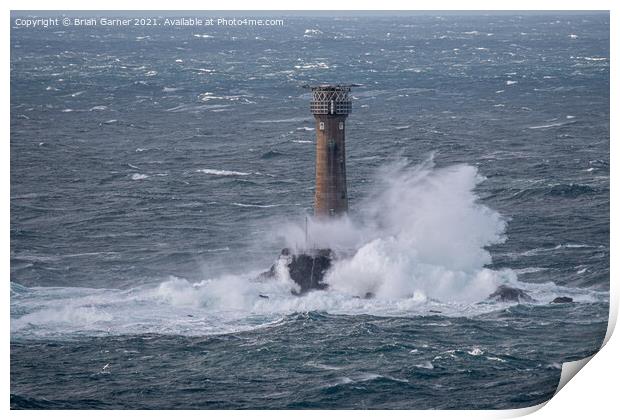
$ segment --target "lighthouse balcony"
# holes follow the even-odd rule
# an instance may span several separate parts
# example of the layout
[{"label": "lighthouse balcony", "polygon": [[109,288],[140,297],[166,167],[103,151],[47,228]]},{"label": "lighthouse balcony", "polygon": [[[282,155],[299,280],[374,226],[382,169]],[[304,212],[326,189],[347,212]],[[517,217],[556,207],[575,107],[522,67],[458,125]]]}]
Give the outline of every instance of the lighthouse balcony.
[{"label": "lighthouse balcony", "polygon": [[344,101],[322,100],[313,101],[311,103],[311,112],[316,115],[318,114],[322,115],[331,114],[343,115],[347,115],[351,113],[352,107],[351,101]]},{"label": "lighthouse balcony", "polygon": [[312,88],[312,98],[310,106],[312,114],[327,114],[348,115],[351,111],[352,106],[350,96],[349,98],[350,86],[319,86]]}]

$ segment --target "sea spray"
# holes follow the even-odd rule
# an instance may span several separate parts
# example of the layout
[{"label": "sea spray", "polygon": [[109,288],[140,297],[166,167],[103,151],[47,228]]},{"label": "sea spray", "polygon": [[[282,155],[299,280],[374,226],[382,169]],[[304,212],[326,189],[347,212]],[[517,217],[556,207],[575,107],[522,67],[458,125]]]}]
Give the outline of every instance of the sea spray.
[{"label": "sea spray", "polygon": [[398,299],[416,295],[443,301],[476,302],[488,296],[498,284],[517,279],[511,270],[495,271],[484,268],[493,261],[486,246],[504,242],[506,223],[499,213],[478,202],[475,187],[484,180],[475,167],[465,164],[436,168],[432,155],[427,160],[416,166],[403,157],[384,165],[378,170],[372,191],[359,203],[359,210],[351,216],[323,221],[314,219],[309,223],[307,240],[300,238],[301,228],[288,225],[288,243],[296,245],[303,243],[307,248],[328,247],[351,257],[338,260],[325,278],[331,290],[361,296],[369,292],[380,298]]},{"label": "sea spray", "polygon": [[[273,325],[292,314],[315,311],[350,315],[403,316],[428,315],[431,309],[443,316],[469,317],[507,307],[510,303],[480,303],[500,284],[508,283],[528,290],[542,305],[559,295],[570,295],[580,302],[595,302],[609,298],[605,292],[556,286],[553,282],[536,284],[519,282],[515,272],[509,269],[497,271],[485,267],[492,259],[485,247],[505,240],[506,221],[496,212],[478,202],[474,188],[485,179],[472,166],[460,164],[436,169],[432,157],[419,165],[413,165],[405,159],[399,159],[379,169],[372,190],[355,206],[351,216],[324,222],[309,218],[307,244],[303,222],[285,224],[280,233],[287,244],[310,247],[331,247],[341,257],[327,275],[329,290],[312,292],[300,297],[291,295],[296,286],[281,263],[276,265],[274,279],[260,279],[261,270],[209,277],[196,283],[172,276],[160,283],[143,285],[130,289],[30,288],[11,283],[11,333],[13,337],[65,337],[69,336],[147,333],[193,335],[205,335],[244,331]],[[376,296],[372,299],[361,299],[368,291]]]}]

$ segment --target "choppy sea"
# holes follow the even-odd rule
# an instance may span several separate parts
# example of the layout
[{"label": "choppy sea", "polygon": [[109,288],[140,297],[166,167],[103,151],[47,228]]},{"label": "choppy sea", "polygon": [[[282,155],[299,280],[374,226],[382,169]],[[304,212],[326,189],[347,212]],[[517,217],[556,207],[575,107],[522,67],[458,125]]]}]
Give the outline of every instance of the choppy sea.
[{"label": "choppy sea", "polygon": [[[595,354],[605,337],[609,305],[609,13],[433,13],[399,15],[283,15],[283,27],[73,27],[11,29],[11,277],[11,408],[51,408],[226,408],[491,409],[528,407],[550,399],[557,387],[562,363]],[[351,212],[348,218],[327,224],[310,220],[308,236],[312,246],[329,246],[346,256],[327,275],[329,290],[293,297],[288,276],[259,281],[256,275],[270,267],[283,247],[305,247],[305,218],[312,213],[314,174],[314,124],[304,83],[353,83],[353,111],[347,122],[347,172]],[[501,303],[485,299],[501,283],[522,288],[536,300],[530,303]],[[573,297],[574,304],[549,304],[557,296]],[[359,299],[368,291],[374,299]]]}]

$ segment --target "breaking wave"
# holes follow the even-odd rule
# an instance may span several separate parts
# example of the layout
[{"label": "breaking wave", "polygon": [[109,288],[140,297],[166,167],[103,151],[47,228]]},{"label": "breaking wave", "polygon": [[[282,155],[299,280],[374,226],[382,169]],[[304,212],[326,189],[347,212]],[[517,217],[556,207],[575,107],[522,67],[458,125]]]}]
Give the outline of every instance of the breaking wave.
[{"label": "breaking wave", "polygon": [[[330,247],[341,257],[325,276],[330,290],[312,292],[299,298],[290,294],[294,286],[282,261],[275,266],[276,278],[264,279],[259,276],[260,271],[249,271],[241,275],[226,275],[194,283],[174,276],[159,284],[145,285],[127,290],[66,287],[30,288],[11,283],[11,335],[21,337],[59,337],[88,335],[164,333],[190,335],[222,334],[269,326],[286,320],[288,315],[298,312],[320,311],[348,315],[367,314],[381,316],[422,316],[440,313],[444,316],[474,316],[507,307],[507,303],[481,303],[498,285],[507,283],[525,289],[542,305],[559,295],[572,296],[576,302],[594,302],[608,299],[607,293],[584,289],[560,287],[552,283],[534,284],[520,283],[514,270],[492,270],[485,267],[493,261],[487,247],[505,240],[506,220],[497,212],[479,202],[474,189],[484,179],[473,166],[463,165],[436,168],[431,158],[417,166],[402,158],[379,170],[373,189],[363,201],[355,206],[359,211],[348,217],[326,222],[309,219],[307,244],[304,224],[291,222],[282,226],[280,233],[287,247]],[[216,175],[242,174],[232,171],[208,170]],[[372,299],[361,299],[368,291],[376,296]]]},{"label": "breaking wave", "polygon": [[[145,285],[127,290],[117,289],[95,289],[72,287],[39,287],[29,288],[11,282],[11,338],[75,338],[87,336],[127,335],[138,334],[162,334],[198,336],[234,333],[268,327],[295,320],[294,314],[327,312],[336,315],[368,315],[397,317],[434,316],[439,313],[445,317],[472,317],[506,308],[509,303],[451,303],[424,299],[421,295],[392,299],[386,298],[362,299],[334,290],[327,292],[312,292],[299,298],[290,294],[292,286],[286,275],[266,283],[248,280],[258,272],[241,275],[229,275],[194,283],[184,279],[173,277],[159,284]],[[582,289],[560,287],[553,284],[526,284],[515,282],[516,286],[527,287],[529,292],[539,300],[539,304],[546,304],[557,295],[571,295],[579,303],[590,303],[608,299],[608,294]]]},{"label": "breaking wave", "polygon": [[[516,274],[510,270],[494,271],[484,267],[493,261],[486,247],[505,241],[506,222],[499,213],[479,203],[474,190],[477,184],[484,180],[473,166],[457,165],[436,169],[432,157],[420,165],[413,165],[403,158],[380,169],[374,189],[362,203],[360,215],[329,222],[312,221],[308,227],[310,247],[329,247],[342,254],[350,254],[352,258],[346,258],[337,262],[326,279],[333,290],[362,296],[368,292],[383,298],[402,298],[416,295],[421,299],[435,299],[446,302],[475,302],[484,299],[500,284],[516,280]],[[302,226],[290,225],[285,233],[290,247],[297,247],[305,242]]]},{"label": "breaking wave", "polygon": [[246,176],[251,174],[244,172],[228,170],[206,169],[200,169],[195,172],[198,172],[210,175],[223,176]]}]

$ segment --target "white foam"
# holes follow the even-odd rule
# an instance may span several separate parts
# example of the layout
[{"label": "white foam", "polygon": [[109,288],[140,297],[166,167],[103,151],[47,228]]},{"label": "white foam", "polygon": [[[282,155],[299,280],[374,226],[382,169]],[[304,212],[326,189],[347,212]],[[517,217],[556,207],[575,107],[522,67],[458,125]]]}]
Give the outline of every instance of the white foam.
[{"label": "white foam", "polygon": [[230,251],[230,247],[220,247],[222,248],[218,248],[206,249],[206,252],[225,252]]},{"label": "white foam", "polygon": [[[492,270],[484,267],[492,261],[486,247],[504,240],[505,221],[498,213],[478,202],[474,187],[484,180],[473,166],[459,165],[436,169],[431,159],[416,167],[403,159],[380,169],[374,190],[360,204],[360,214],[355,219],[343,218],[324,223],[310,218],[308,226],[310,246],[329,246],[342,256],[327,275],[329,291],[314,291],[300,297],[290,294],[299,287],[290,279],[282,259],[275,265],[275,278],[257,280],[259,271],[223,275],[195,282],[173,276],[162,282],[126,290],[67,287],[29,288],[11,284],[12,335],[34,337],[152,333],[163,334],[202,335],[229,333],[267,327],[283,322],[288,314],[321,311],[334,314],[392,316],[429,316],[430,310],[439,311],[442,317],[469,317],[505,308],[513,304],[497,302],[479,304],[500,284],[505,283],[524,289],[543,306],[558,296],[572,296],[576,303],[609,300],[609,293],[584,289],[562,287],[550,282],[538,284],[520,282],[513,270]],[[304,243],[304,223],[288,223],[280,231],[287,243]],[[228,176],[248,173],[208,169],[204,173]],[[374,292],[375,298],[361,299],[366,292]],[[230,247],[220,247],[206,252],[227,251]],[[432,369],[432,362],[426,362],[418,367]],[[562,248],[572,248],[583,244],[564,244]],[[134,174],[131,179],[144,179],[144,174]],[[442,320],[441,326],[451,322]]]},{"label": "white foam", "polygon": [[[23,337],[62,337],[80,335],[98,336],[126,334],[172,334],[197,336],[238,332],[273,326],[283,322],[287,314],[321,311],[333,314],[391,316],[428,316],[428,308],[440,309],[443,317],[470,317],[508,307],[508,303],[469,304],[430,302],[413,297],[396,299],[361,299],[334,290],[312,292],[298,298],[289,292],[297,286],[290,280],[282,264],[276,266],[277,277],[268,281],[251,281],[259,272],[249,272],[243,275],[227,275],[198,282],[173,277],[159,284],[141,286],[128,290],[67,287],[28,288],[11,283],[11,305],[13,314],[11,320],[11,335]],[[512,286],[524,288],[542,304],[546,304],[558,296],[572,296],[576,302],[593,302],[608,298],[608,294],[581,289],[558,287],[552,283],[540,284],[527,284],[516,282]],[[470,354],[477,355],[478,349],[469,349]]]},{"label": "white foam", "polygon": [[[311,221],[308,226],[310,246],[329,247],[352,253],[352,257],[337,262],[325,279],[335,291],[361,296],[370,291],[381,298],[412,298],[420,303],[432,298],[444,301],[473,302],[482,300],[492,292],[498,284],[515,279],[516,275],[509,270],[495,271],[483,268],[492,261],[486,246],[504,241],[505,220],[498,213],[478,203],[473,189],[483,180],[473,166],[459,165],[435,170],[432,159],[419,166],[412,166],[404,159],[382,168],[376,190],[361,204],[365,211],[360,220],[342,219],[326,222]],[[289,246],[304,243],[304,227],[288,227]]]},{"label": "white foam", "polygon": [[528,274],[535,273],[548,270],[548,268],[540,267],[527,267],[525,268],[520,269],[516,269],[512,270],[518,275],[523,274]]},{"label": "white foam", "polygon": [[536,126],[531,126],[527,128],[531,129],[540,129],[556,127],[562,126],[568,124],[568,122],[557,122],[559,123],[554,123]]},{"label": "white foam", "polygon": [[309,362],[306,362],[305,365],[313,367],[324,370],[340,370],[343,368],[316,362],[311,362],[313,361]]},{"label": "white foam", "polygon": [[149,176],[145,174],[136,173],[131,176],[132,181],[133,180],[143,180],[149,178]]},{"label": "white foam", "polygon": [[[252,104],[256,102],[247,99],[251,95],[230,95],[216,96],[211,92],[205,92],[201,94],[200,93],[199,97],[202,102],[207,102],[213,100],[218,100],[237,101],[248,104]],[[217,105],[212,105],[213,108]]]},{"label": "white foam", "polygon": [[591,248],[592,246],[593,245],[583,244],[574,244],[568,243],[570,244],[562,244],[558,245],[553,249],[572,248]]},{"label": "white foam", "polygon": [[416,367],[423,369],[434,369],[434,365],[429,361],[422,362],[424,363],[413,365]]},{"label": "white foam", "polygon": [[482,350],[478,347],[474,347],[473,349],[467,352],[469,354],[473,356],[478,356],[484,354],[484,351]]},{"label": "white foam", "polygon": [[327,63],[323,62],[318,62],[314,63],[304,64],[299,65],[295,65],[294,68],[299,69],[329,69],[329,65]]},{"label": "white foam", "polygon": [[228,170],[206,169],[200,169],[195,172],[198,172],[211,175],[222,176],[246,176],[251,174],[244,172]]},{"label": "white foam", "polygon": [[282,204],[271,204],[265,205],[255,204],[241,203],[233,202],[232,205],[240,207],[245,207],[264,208],[270,208],[275,207],[282,206]]}]

